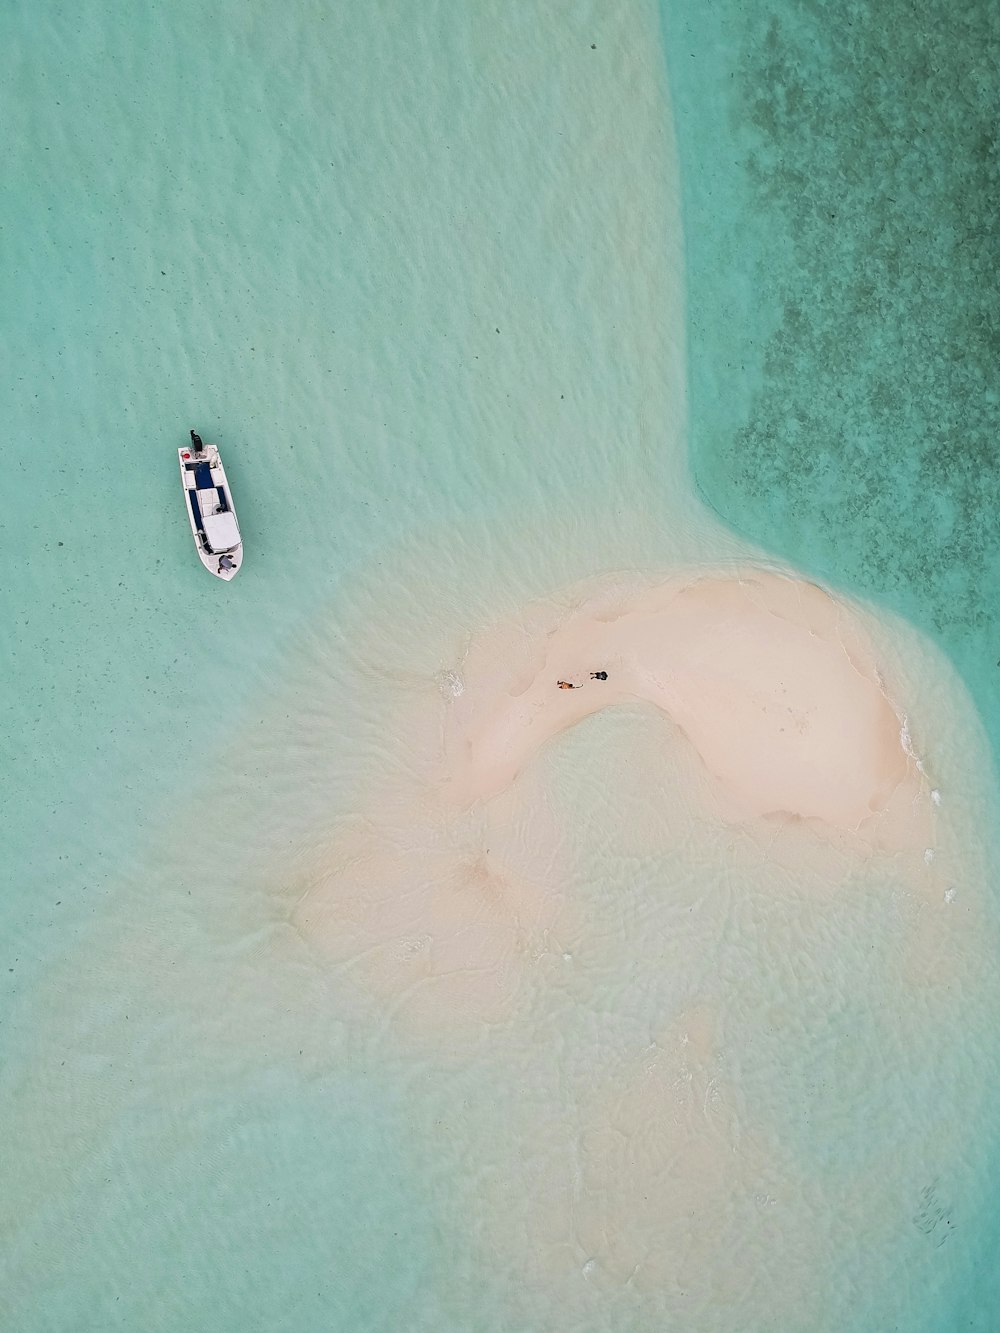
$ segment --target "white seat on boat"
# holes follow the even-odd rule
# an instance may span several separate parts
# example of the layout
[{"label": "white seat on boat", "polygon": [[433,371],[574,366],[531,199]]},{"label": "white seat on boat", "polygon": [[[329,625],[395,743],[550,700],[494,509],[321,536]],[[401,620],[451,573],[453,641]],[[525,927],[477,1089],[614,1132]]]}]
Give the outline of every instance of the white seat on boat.
[{"label": "white seat on boat", "polygon": [[240,534],[235,517],[231,511],[221,513],[203,515],[204,532],[208,543],[214,553],[222,553],[235,547],[240,543]]}]

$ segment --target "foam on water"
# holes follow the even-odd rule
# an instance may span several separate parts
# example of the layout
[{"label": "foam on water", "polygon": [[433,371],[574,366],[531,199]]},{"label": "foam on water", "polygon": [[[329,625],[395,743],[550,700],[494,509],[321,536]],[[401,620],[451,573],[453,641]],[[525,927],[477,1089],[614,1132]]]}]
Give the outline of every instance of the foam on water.
[{"label": "foam on water", "polygon": [[[705,513],[687,478],[677,182],[656,7],[495,5],[207,6],[183,0],[168,11],[13,7],[0,51],[13,104],[3,222],[17,287],[3,314],[10,487],[3,517],[3,616],[17,631],[5,692],[4,741],[18,765],[6,796],[1,1125],[9,1156],[0,1206],[3,1298],[17,1329],[557,1330],[929,1328],[969,1288],[991,1219],[984,1133],[997,1083],[996,802],[985,739],[962,685],[939,651],[904,623],[861,613],[933,791],[933,866],[817,840],[805,823],[732,823],[711,814],[710,777],[675,725],[638,705],[608,710],[552,740],[499,799],[443,822],[426,786],[445,712],[463,691],[468,647],[490,626],[523,617],[526,644],[546,620],[570,617],[588,580],[629,590],[682,569],[720,571],[763,557]],[[223,589],[197,569],[176,486],[173,446],[191,424],[222,444],[248,546],[239,580]],[[301,928],[301,904],[323,890],[325,937]],[[290,549],[291,514],[310,544]]]}]

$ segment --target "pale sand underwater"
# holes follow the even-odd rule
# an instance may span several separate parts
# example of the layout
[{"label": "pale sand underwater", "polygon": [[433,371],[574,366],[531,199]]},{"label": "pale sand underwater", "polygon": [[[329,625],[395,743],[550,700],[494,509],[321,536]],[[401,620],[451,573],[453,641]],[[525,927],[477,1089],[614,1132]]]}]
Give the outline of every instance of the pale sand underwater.
[{"label": "pale sand underwater", "polygon": [[[437,561],[427,549],[400,557],[399,569],[424,570],[424,585],[383,583],[384,617],[352,623],[334,652],[336,687],[380,735],[381,770],[354,773],[349,806],[292,882],[289,920],[332,977],[337,1006],[385,1026],[389,1047],[474,1076],[489,1109],[448,1111],[448,1144],[481,1260],[513,1274],[527,1311],[554,1327],[683,1315],[685,1327],[833,1327],[849,1317],[859,1291],[839,1288],[844,1262],[858,1266],[866,1298],[898,1303],[887,1274],[919,1258],[921,1190],[948,1194],[933,1244],[942,1240],[968,1160],[962,1122],[983,1095],[976,1073],[999,997],[990,962],[996,931],[988,894],[990,860],[965,790],[983,743],[955,677],[919,636],[777,572],[745,565],[655,580],[621,575],[523,607],[499,625],[472,627],[432,589]],[[822,1205],[830,1188],[852,1204]]]},{"label": "pale sand underwater", "polygon": [[[544,598],[522,534],[480,556],[458,525],[387,555],[354,589],[354,604],[304,626],[259,714],[186,797],[211,813],[193,843],[168,833],[144,852],[147,881],[118,896],[49,983],[36,1025],[45,1050],[76,1068],[66,1137],[53,1136],[51,1109],[65,1098],[64,1072],[49,1060],[18,1093],[19,1142],[42,1153],[8,1201],[21,1218],[45,1215],[51,1171],[122,1160],[121,1124],[135,1127],[133,1213],[147,1192],[144,1142],[168,1148],[184,1182],[189,1154],[219,1189],[247,1146],[249,1179],[273,1178],[281,1239],[309,1234],[297,1262],[347,1294],[335,1327],[372,1301],[409,1329],[845,1328],[858,1310],[908,1313],[913,1281],[961,1279],[960,1235],[979,1211],[976,1126],[992,1099],[981,1073],[995,1057],[998,1008],[988,790],[982,736],[957,678],[917,633],[748,560],[670,569],[636,557],[651,533],[605,538],[621,569]],[[166,1237],[169,1272],[228,1214],[225,1191]],[[399,1266],[388,1288],[374,1287],[366,1234]],[[307,1107],[328,1107],[301,1143],[282,1144]],[[365,1223],[351,1234],[333,1230],[326,1209],[340,1206]],[[563,526],[558,547],[568,565],[589,559]],[[341,1123],[346,1085],[361,1079],[357,1118]],[[387,1174],[396,1182],[392,1213],[371,1213]],[[110,994],[120,1055],[106,1060]],[[707,519],[688,530],[703,550],[713,539]],[[556,679],[586,673],[584,689],[560,692]],[[249,1289],[281,1279],[265,1261]],[[156,1096],[151,1075],[171,1080],[169,1098]],[[588,717],[599,683],[615,691]],[[65,1250],[55,1269],[76,1284]]]},{"label": "pale sand underwater", "polygon": [[[106,569],[100,534],[114,477],[70,516],[91,565],[36,564],[42,657],[54,621],[67,666],[57,762],[31,767],[44,820],[24,823],[32,857],[55,827],[51,866],[11,932],[21,955],[46,930],[45,966],[11,1000],[0,1080],[5,1142],[3,1287],[19,1329],[592,1331],[929,1329],[967,1283],[995,1204],[982,1190],[997,1081],[997,795],[981,725],[946,659],[909,626],[802,578],[723,529],[693,493],[686,458],[685,321],[678,182],[656,7],[451,6],[357,13],[195,14],[183,40],[158,15],[144,41],[131,41],[112,14],[86,31],[85,52],[111,50],[116,81],[87,66],[105,110],[79,119],[98,157],[116,126],[124,140],[101,167],[110,179],[146,145],[152,175],[120,238],[102,212],[89,227],[120,264],[174,273],[202,316],[188,328],[177,298],[144,310],[127,281],[107,305],[105,338],[80,328],[67,384],[18,418],[24,437],[66,441],[64,465],[91,475],[90,444],[114,434],[104,402],[113,383],[136,398],[126,449],[154,473],[166,421],[208,396],[232,448],[248,561],[225,601],[200,583],[181,511],[163,520],[168,575]],[[165,150],[152,86],[183,113],[189,164]],[[69,126],[66,225],[75,239],[88,195]],[[59,277],[46,231],[24,290],[41,290],[40,327]],[[156,221],[189,247],[152,267],[143,240]],[[68,284],[77,314],[96,299],[88,251]],[[129,724],[139,739],[91,767],[96,738]],[[319,536],[307,559],[288,559],[286,517]],[[89,817],[60,815],[65,788],[87,788],[96,773]],[[114,510],[133,537],[150,511],[113,492]],[[54,15],[56,49],[74,71],[79,34]],[[219,228],[205,228],[200,200],[218,197]]]}]

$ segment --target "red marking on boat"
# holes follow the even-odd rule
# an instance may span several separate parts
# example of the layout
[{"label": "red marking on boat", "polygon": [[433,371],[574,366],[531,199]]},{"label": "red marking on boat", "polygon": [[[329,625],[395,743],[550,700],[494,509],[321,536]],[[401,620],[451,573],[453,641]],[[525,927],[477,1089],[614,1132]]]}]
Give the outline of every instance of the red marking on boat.
[{"label": "red marking on boat", "polygon": [[183,459],[187,460],[190,458],[190,454],[188,452],[184,452],[182,455]]}]

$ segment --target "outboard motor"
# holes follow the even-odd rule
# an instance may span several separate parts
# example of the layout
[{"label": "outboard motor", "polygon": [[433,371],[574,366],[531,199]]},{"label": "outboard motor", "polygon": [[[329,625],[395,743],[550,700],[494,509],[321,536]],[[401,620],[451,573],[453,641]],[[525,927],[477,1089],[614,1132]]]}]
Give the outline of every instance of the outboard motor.
[{"label": "outboard motor", "polygon": [[193,429],[190,431],[191,441],[196,453],[202,453],[204,449],[203,443],[201,438]]}]

